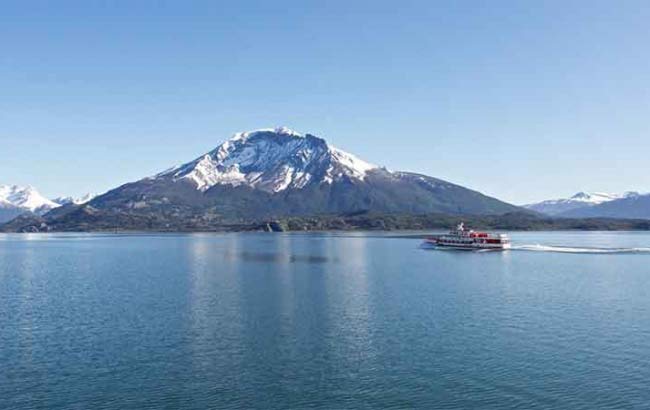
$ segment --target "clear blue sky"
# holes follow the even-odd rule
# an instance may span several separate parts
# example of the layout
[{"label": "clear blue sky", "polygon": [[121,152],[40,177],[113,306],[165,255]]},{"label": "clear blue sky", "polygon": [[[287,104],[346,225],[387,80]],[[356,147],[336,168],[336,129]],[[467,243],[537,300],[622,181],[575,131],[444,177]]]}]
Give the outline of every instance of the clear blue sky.
[{"label": "clear blue sky", "polygon": [[650,1],[390,1],[223,1],[100,1],[75,1],[4,1],[0,15],[0,183],[32,184],[47,196],[102,191],[157,172],[200,155],[237,131],[282,125],[324,137],[337,146],[390,169],[411,170],[446,179],[517,204],[566,195],[579,190],[650,190]]}]

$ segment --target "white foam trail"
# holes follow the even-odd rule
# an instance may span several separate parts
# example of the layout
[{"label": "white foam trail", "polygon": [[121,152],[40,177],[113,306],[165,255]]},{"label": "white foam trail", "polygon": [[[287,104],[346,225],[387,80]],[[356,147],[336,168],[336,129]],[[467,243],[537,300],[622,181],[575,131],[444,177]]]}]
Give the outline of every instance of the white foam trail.
[{"label": "white foam trail", "polygon": [[532,245],[513,245],[511,249],[514,250],[525,251],[548,252],[566,253],[587,254],[615,254],[638,253],[650,253],[650,248],[641,247],[629,248],[601,248],[587,247],[583,248],[562,246],[552,246],[537,244]]}]

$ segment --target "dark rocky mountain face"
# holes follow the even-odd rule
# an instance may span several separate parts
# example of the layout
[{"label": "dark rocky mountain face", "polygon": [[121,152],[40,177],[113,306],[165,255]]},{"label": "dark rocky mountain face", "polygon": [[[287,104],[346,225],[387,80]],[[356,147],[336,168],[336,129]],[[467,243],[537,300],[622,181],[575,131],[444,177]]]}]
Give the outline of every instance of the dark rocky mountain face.
[{"label": "dark rocky mountain face", "polygon": [[82,230],[103,229],[113,226],[117,229],[157,229],[163,227],[186,226],[188,222],[211,224],[219,223],[234,224],[279,217],[296,216],[347,214],[358,212],[375,212],[399,214],[445,213],[486,215],[522,211],[520,208],[457,185],[431,177],[412,173],[387,171],[331,146],[322,139],[309,135],[303,136],[287,129],[276,129],[237,134],[214,150],[192,161],[154,176],[121,186],[95,198],[85,205],[64,207],[44,217],[48,224],[65,228],[77,226]]},{"label": "dark rocky mountain face", "polygon": [[205,191],[198,191],[191,181],[185,180],[172,181],[166,180],[144,180],[123,186],[90,202],[93,207],[130,213],[153,212],[202,213],[207,212],[227,218],[250,218],[295,215],[309,215],[369,211],[403,213],[441,212],[459,214],[496,214],[514,211],[518,208],[457,185],[422,175],[407,173],[391,173],[378,169],[369,172],[364,180],[343,179],[331,184],[323,183],[311,183],[302,188],[288,189],[274,194],[246,186],[216,185]]}]

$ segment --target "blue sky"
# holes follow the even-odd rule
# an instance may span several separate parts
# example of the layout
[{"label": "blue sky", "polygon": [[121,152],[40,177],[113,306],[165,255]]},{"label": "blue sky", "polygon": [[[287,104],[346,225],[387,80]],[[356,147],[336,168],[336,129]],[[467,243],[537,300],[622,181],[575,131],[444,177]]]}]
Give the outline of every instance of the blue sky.
[{"label": "blue sky", "polygon": [[650,146],[650,1],[466,1],[432,2],[331,1],[327,2],[285,1],[67,2],[7,1],[0,16],[0,183],[32,184],[47,196],[74,195],[104,190],[152,174],[205,153],[237,131],[282,125],[317,135],[369,161],[394,169],[416,171],[449,180],[517,204],[570,194],[580,190],[622,191],[632,190],[650,191],[648,158]]}]

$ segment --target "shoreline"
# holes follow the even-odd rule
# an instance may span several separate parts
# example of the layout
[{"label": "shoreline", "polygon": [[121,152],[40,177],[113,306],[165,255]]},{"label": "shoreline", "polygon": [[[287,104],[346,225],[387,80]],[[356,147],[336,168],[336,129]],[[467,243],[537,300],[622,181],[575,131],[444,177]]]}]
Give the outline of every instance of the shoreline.
[{"label": "shoreline", "polygon": [[[183,235],[206,234],[288,234],[293,235],[308,234],[370,234],[364,237],[418,239],[423,239],[433,234],[448,232],[444,229],[413,229],[379,230],[350,229],[346,230],[325,229],[323,230],[299,230],[275,231],[253,230],[179,230],[175,231],[167,230],[75,230],[24,232],[12,232],[0,231],[0,235],[9,235],[13,236],[26,235],[75,234],[97,234],[118,236],[123,235]],[[551,232],[558,233],[641,233],[650,232],[650,229],[513,229],[505,230],[496,228],[495,232],[506,233],[547,233]]]}]

